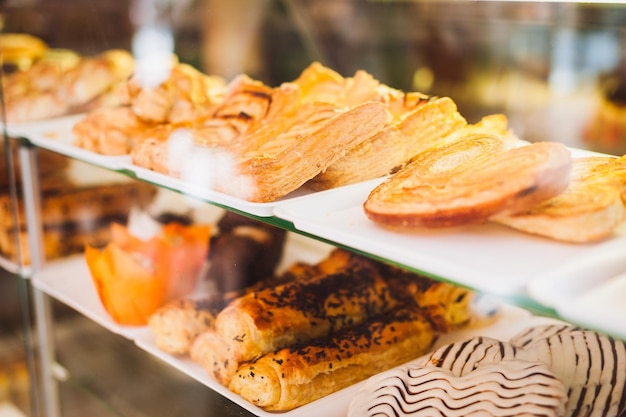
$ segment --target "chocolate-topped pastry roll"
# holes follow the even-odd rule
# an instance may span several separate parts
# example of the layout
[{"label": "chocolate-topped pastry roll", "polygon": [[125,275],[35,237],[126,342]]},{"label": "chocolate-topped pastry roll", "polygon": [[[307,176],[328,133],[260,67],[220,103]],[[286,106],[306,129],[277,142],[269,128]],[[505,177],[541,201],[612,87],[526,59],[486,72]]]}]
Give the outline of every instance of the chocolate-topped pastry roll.
[{"label": "chocolate-topped pastry roll", "polygon": [[386,369],[401,364],[428,350],[437,338],[440,327],[445,326],[443,317],[437,316],[438,312],[413,305],[396,309],[345,331],[336,333],[331,337],[314,340],[306,343],[293,345],[265,355],[254,361],[241,365],[229,385],[230,389],[252,403],[267,410],[284,411],[293,409],[358,382]]},{"label": "chocolate-topped pastry roll", "polygon": [[201,364],[211,376],[226,386],[242,363],[287,346],[323,337],[363,322],[399,304],[392,296],[390,287],[371,262],[364,260],[348,270],[342,270],[327,274],[318,274],[306,280],[290,283],[248,294],[234,300],[217,315],[214,328],[198,337],[190,351],[192,359]]}]

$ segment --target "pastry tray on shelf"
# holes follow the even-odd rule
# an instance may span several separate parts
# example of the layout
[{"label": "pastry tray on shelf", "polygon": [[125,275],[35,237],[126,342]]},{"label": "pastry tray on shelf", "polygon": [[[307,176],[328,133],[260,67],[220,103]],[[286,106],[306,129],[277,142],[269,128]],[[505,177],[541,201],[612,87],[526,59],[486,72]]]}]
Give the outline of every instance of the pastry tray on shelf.
[{"label": "pastry tray on shelf", "polygon": [[530,295],[539,302],[554,309],[561,318],[588,328],[602,330],[626,341],[626,304],[623,299],[626,294],[626,245],[622,244],[618,250],[604,251],[595,251],[592,255],[570,260],[563,268],[551,275],[547,275],[530,282],[528,288]]},{"label": "pastry tray on shelf", "polygon": [[80,114],[41,121],[22,123],[10,124],[7,130],[10,136],[24,138],[36,146],[62,154],[109,170],[120,171],[151,183],[177,191],[195,198],[261,217],[268,217],[273,216],[274,207],[284,201],[288,201],[313,192],[303,187],[273,202],[264,203],[252,202],[210,189],[204,186],[186,181],[134,165],[130,155],[110,156],[100,154],[73,145],[73,126],[86,115]]},{"label": "pastry tray on shelf", "polygon": [[[351,400],[364,381],[290,411],[284,412],[269,412],[259,408],[233,393],[210,377],[200,365],[194,362],[186,355],[173,355],[163,352],[157,347],[151,330],[146,326],[122,326],[113,321],[101,304],[83,256],[76,256],[71,258],[51,262],[33,276],[32,281],[34,286],[67,305],[112,332],[133,341],[137,347],[182,372],[252,413],[260,417],[274,417],[278,415],[286,417],[315,417],[322,415],[329,417],[345,417]],[[501,305],[499,318],[488,326],[452,332],[441,336],[438,340],[436,346],[478,335],[489,336],[503,340],[507,340],[516,333],[529,326],[542,323],[553,322],[553,319],[538,317],[518,307]],[[333,247],[292,233],[288,235],[289,240],[282,262],[283,267],[289,265],[297,260],[309,262],[319,261]],[[492,307],[491,300],[486,301]]]},{"label": "pastry tray on shelf", "polygon": [[611,238],[604,241],[587,244],[568,244],[524,233],[496,224],[485,224],[439,230],[430,230],[407,232],[386,229],[368,220],[361,206],[369,193],[381,180],[374,180],[354,185],[326,191],[281,204],[275,210],[275,216],[292,222],[297,229],[370,254],[488,293],[506,297],[525,294],[529,282],[565,272],[570,261],[586,259],[600,272],[603,267],[596,253],[619,253],[626,245],[626,225],[622,225]]},{"label": "pastry tray on shelf", "polygon": [[73,135],[72,130],[74,125],[86,115],[82,114],[74,115],[45,120],[11,124],[7,125],[8,136],[24,138],[35,145],[42,148],[49,150],[86,162],[105,168],[113,170],[121,170],[130,163],[130,155],[114,156],[101,155],[78,147],[73,145]]},{"label": "pastry tray on shelf", "polygon": [[[569,266],[572,262],[583,263],[594,277],[610,274],[601,255],[618,259],[626,246],[626,224],[622,224],[611,238],[587,244],[567,244],[513,230],[497,224],[486,224],[440,230],[413,232],[392,231],[378,226],[366,218],[362,206],[370,191],[384,179],[377,179],[322,192],[312,192],[304,188],[272,203],[253,203],[133,165],[129,156],[111,157],[80,149],[72,145],[72,127],[84,114],[43,121],[13,125],[8,130],[14,135],[24,137],[38,146],[59,152],[98,166],[131,174],[141,179],[205,201],[260,217],[273,217],[293,223],[295,229],[434,276],[487,293],[518,300],[522,297],[556,309],[567,317],[582,310],[568,311],[567,303],[559,298],[541,296],[549,290],[552,294],[564,294],[563,286],[570,286],[586,279]],[[600,289],[593,292],[596,301],[589,303],[589,308],[599,311],[610,310],[607,315],[620,313],[614,303],[597,301],[611,296]],[[578,149],[571,149],[573,157],[601,154]],[[611,324],[610,329],[621,335],[626,333],[626,324],[618,324],[617,328]],[[606,279],[613,285],[620,285],[624,280]],[[603,320],[596,324],[602,325],[609,322]]]},{"label": "pastry tray on shelf", "polygon": [[[317,417],[321,415],[328,417],[345,417],[351,400],[365,380],[290,411],[282,412],[269,412],[255,406],[227,389],[208,376],[203,368],[185,356],[170,355],[159,350],[156,346],[152,333],[147,329],[134,340],[137,346],[205,385],[234,402],[243,408],[260,417]],[[503,306],[500,319],[491,326],[452,332],[441,336],[437,341],[433,349],[445,344],[475,336],[487,336],[503,340],[507,340],[520,331],[528,327],[557,321],[551,319],[532,315],[523,309],[511,306]]]}]

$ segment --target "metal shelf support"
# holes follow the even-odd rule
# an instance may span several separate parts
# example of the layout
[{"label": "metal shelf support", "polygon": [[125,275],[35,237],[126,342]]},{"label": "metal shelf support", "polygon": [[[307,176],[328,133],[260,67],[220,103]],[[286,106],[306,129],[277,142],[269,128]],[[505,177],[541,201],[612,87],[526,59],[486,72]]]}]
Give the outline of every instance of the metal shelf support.
[{"label": "metal shelf support", "polygon": [[[33,306],[35,321],[39,363],[39,378],[34,379],[40,383],[37,389],[41,404],[38,404],[38,415],[48,417],[60,417],[60,408],[58,382],[54,375],[55,355],[54,348],[52,314],[49,296],[32,285]],[[23,194],[32,273],[34,274],[44,265],[45,257],[43,250],[43,225],[41,213],[41,198],[37,162],[37,149],[26,142],[22,141],[19,148],[20,171],[22,176]]]}]

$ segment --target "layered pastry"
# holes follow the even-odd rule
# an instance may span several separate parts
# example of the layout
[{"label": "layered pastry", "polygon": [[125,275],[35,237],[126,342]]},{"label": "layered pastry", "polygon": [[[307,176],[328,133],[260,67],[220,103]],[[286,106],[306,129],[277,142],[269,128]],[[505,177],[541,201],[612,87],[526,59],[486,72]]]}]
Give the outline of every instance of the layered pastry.
[{"label": "layered pastry", "polygon": [[496,215],[491,220],[517,230],[566,242],[581,243],[596,241],[609,237],[626,219],[626,157],[594,156],[574,159],[568,186],[563,192],[525,211],[506,215]]},{"label": "layered pastry", "polygon": [[115,92],[117,87],[128,79],[134,68],[134,60],[128,51],[112,49],[93,56],[81,56],[70,51],[52,53],[43,56],[29,67],[7,75],[4,83],[7,87],[4,92],[6,107],[6,121],[15,123],[46,119],[63,115],[84,112],[92,109],[118,104],[118,98]]},{"label": "layered pastry", "polygon": [[252,291],[235,298],[216,316],[212,325],[196,337],[189,350],[190,358],[205,368],[209,375],[253,403],[267,410],[290,410],[345,387],[427,351],[441,333],[484,323],[486,318],[473,307],[473,292],[398,269],[337,248],[313,266],[296,264],[290,268],[296,276],[294,281]]},{"label": "layered pastry", "polygon": [[[156,195],[157,190],[155,186],[143,182],[133,181],[118,175],[96,173],[101,178],[94,178],[90,175],[86,175],[82,164],[50,151],[40,149],[37,154],[40,187],[43,251],[42,255],[47,259],[54,259],[83,252],[85,242],[104,242],[110,238],[109,224],[113,222],[126,223],[133,208],[148,205]],[[12,198],[6,175],[0,175],[0,252],[6,259],[26,265],[31,263],[25,207],[25,200]],[[16,189],[19,194],[22,189],[20,171],[16,170]],[[3,174],[7,173],[7,169],[0,169]]]},{"label": "layered pastry", "polygon": [[531,144],[527,146],[515,147],[515,143],[504,136],[476,134],[421,154],[408,165],[371,191],[364,203],[364,210],[369,219],[384,226],[409,228],[422,227],[450,227],[485,222],[496,214],[517,213],[533,207],[539,203],[562,192],[568,186],[571,163],[570,153],[562,144],[548,142]]},{"label": "layered pastry", "polygon": [[[64,187],[42,191],[43,255],[48,259],[54,259],[82,252],[86,241],[103,242],[110,238],[109,226],[111,222],[125,223],[133,206],[147,203],[156,193],[154,186],[139,182],[125,182],[112,184]],[[21,260],[22,264],[31,264],[28,236],[23,201],[18,202],[17,213],[17,224],[12,221],[11,197],[4,193],[0,198],[0,214],[3,221],[0,236],[0,248],[4,256],[15,261]]]},{"label": "layered pastry", "polygon": [[229,385],[230,389],[252,403],[267,410],[289,410],[320,398],[391,367],[406,362],[421,352],[426,352],[432,345],[441,331],[446,329],[444,319],[432,311],[426,311],[422,308],[414,306],[394,310],[374,319],[328,338],[314,340],[305,344],[296,344],[265,355],[238,368]]},{"label": "layered pastry", "polygon": [[160,132],[160,129],[174,127],[178,128],[186,126],[210,115],[223,98],[225,83],[221,78],[208,76],[186,64],[177,62],[173,56],[172,68],[167,78],[155,88],[145,88],[135,73],[123,81],[115,91],[118,101],[115,105],[100,107],[89,111],[85,118],[80,121],[73,127],[74,145],[103,155],[123,155],[129,153],[141,136],[153,131]]}]

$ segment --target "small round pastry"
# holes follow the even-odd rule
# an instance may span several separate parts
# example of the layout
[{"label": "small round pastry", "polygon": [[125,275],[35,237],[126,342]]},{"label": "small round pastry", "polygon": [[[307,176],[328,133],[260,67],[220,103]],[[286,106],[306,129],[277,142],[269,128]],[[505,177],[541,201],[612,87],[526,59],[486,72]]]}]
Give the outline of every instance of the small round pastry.
[{"label": "small round pastry", "polygon": [[508,342],[518,347],[524,347],[540,339],[543,339],[563,332],[567,332],[579,329],[571,324],[563,323],[556,323],[539,326],[530,327],[518,333],[512,338]]},{"label": "small round pastry", "polygon": [[543,363],[518,360],[506,360],[501,362],[484,364],[460,378],[449,370],[431,366],[406,366],[372,379],[367,382],[356,395],[349,407],[348,417],[380,416],[445,417],[480,416],[563,416],[567,397],[567,393],[563,385]]},{"label": "small round pastry", "polygon": [[452,374],[460,377],[472,371],[484,363],[495,363],[503,360],[515,358],[517,349],[512,344],[488,337],[477,336],[469,339],[456,342],[444,345],[433,352],[420,364],[424,366],[432,366],[444,368],[452,372]]},{"label": "small round pastry", "polygon": [[569,397],[566,406],[566,416],[587,417],[614,417],[621,416],[626,408],[626,344],[597,332],[573,329],[560,331],[548,337],[540,337],[517,351],[517,358],[533,361],[537,360],[546,364],[555,375],[562,381],[568,392]]}]

